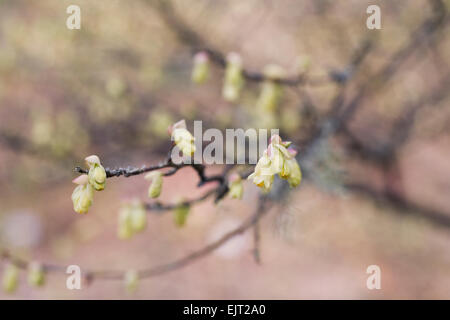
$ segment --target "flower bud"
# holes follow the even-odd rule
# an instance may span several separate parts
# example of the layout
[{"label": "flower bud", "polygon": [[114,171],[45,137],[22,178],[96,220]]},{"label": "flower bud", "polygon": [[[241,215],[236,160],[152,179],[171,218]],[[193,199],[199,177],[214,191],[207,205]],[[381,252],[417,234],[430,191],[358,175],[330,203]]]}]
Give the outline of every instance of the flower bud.
[{"label": "flower bud", "polygon": [[131,293],[136,291],[137,288],[139,283],[139,275],[137,271],[135,270],[129,270],[125,272],[124,277],[125,289],[126,287],[127,292]]},{"label": "flower bud", "polygon": [[146,229],[147,223],[147,214],[145,209],[143,205],[140,201],[134,201],[134,202],[130,204],[131,209],[130,212],[130,221],[133,232],[141,232]]},{"label": "flower bud", "polygon": [[19,272],[18,267],[11,263],[9,263],[5,268],[3,275],[3,290],[7,293],[13,293],[16,289],[18,285],[19,277]]},{"label": "flower bud", "polygon": [[88,175],[84,174],[73,180],[74,183],[79,185],[74,189],[71,197],[73,202],[73,206],[75,211],[82,214],[87,213],[89,209],[93,202],[94,190],[92,186],[88,182]]},{"label": "flower bud", "polygon": [[207,79],[209,75],[209,58],[207,53],[205,52],[199,52],[195,54],[194,59],[194,66],[192,72],[191,78],[193,82],[197,84],[201,84],[205,82]]},{"label": "flower bud", "polygon": [[28,283],[32,286],[37,287],[42,286],[45,282],[45,273],[43,268],[42,265],[36,262],[33,262],[29,264],[28,269]]},{"label": "flower bud", "polygon": [[180,203],[177,206],[174,210],[174,217],[175,225],[178,227],[183,227],[185,224],[190,210],[190,206],[180,199],[178,202]]},{"label": "flower bud", "polygon": [[105,188],[106,180],[106,172],[103,166],[101,165],[100,160],[97,155],[93,155],[91,156],[90,156],[85,159],[89,167],[88,178],[89,176],[89,184],[90,184],[96,189],[94,190],[100,191],[104,189]]},{"label": "flower bud", "polygon": [[235,173],[230,177],[228,186],[229,188],[229,194],[231,198],[238,199],[242,199],[243,193],[243,185],[241,177],[237,174]]},{"label": "flower bud", "polygon": [[162,175],[163,176],[162,172],[158,171],[154,171],[149,173],[144,178],[151,181],[151,185],[149,186],[148,193],[149,198],[158,198],[161,193],[163,181]]},{"label": "flower bud", "polygon": [[128,204],[126,204],[121,208],[119,212],[118,223],[118,238],[124,240],[131,238],[133,234],[133,230],[131,222],[131,210]]},{"label": "flower bud", "polygon": [[194,143],[195,139],[192,135],[186,128],[186,124],[185,120],[182,120],[169,127],[169,134],[171,134],[171,138],[182,152],[186,156],[192,156],[196,149]]},{"label": "flower bud", "polygon": [[240,56],[236,53],[229,53],[227,57],[224,83],[222,91],[223,98],[227,101],[231,102],[235,102],[239,98],[240,92],[244,85],[245,81],[243,75],[242,64],[242,60]]}]

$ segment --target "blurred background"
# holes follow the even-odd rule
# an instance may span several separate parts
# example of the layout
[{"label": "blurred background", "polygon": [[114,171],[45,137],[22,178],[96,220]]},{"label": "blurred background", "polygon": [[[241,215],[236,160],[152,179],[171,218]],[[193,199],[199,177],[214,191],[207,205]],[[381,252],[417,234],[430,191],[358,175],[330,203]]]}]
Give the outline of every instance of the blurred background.
[{"label": "blurred background", "polygon": [[[25,259],[64,265],[75,264],[91,270],[143,268],[168,262],[192,252],[239,225],[254,211],[258,189],[250,182],[245,183],[243,201],[226,198],[215,206],[210,200],[193,207],[185,228],[175,228],[171,214],[149,214],[148,230],[126,241],[117,239],[117,214],[122,201],[134,197],[146,200],[148,184],[142,176],[108,179],[105,191],[98,192],[87,216],[73,212],[71,197],[75,166],[83,165],[85,156],[97,153],[105,167],[152,165],[165,158],[171,144],[166,127],[183,118],[191,129],[193,120],[203,120],[203,128],[280,127],[282,137],[298,146],[305,181],[277,202],[261,223],[260,264],[254,261],[252,231],[236,237],[207,257],[172,273],[142,280],[136,293],[128,295],[120,281],[96,281],[80,290],[66,290],[64,273],[50,273],[44,288],[32,289],[26,283],[26,274],[22,272],[20,286],[14,294],[0,293],[1,299],[355,299],[450,299],[450,128],[449,85],[450,41],[448,29],[448,1],[401,0],[395,1],[268,0],[130,1],[107,0],[0,0],[0,246]],[[207,83],[199,86],[191,83],[192,55],[198,47],[213,49],[225,55],[232,51],[240,53],[246,70],[261,72],[268,63],[284,67],[289,78],[299,74],[299,61],[311,60],[306,77],[317,81],[283,88],[283,99],[275,113],[268,115],[255,108],[262,83],[248,80],[238,103],[225,102],[221,95],[224,70],[214,63]],[[165,179],[161,200],[170,203],[179,196],[194,197],[209,187],[196,188],[198,176],[188,167]],[[366,267],[376,264],[381,268],[381,290],[366,289]],[[366,8],[372,4],[380,5],[382,30],[368,30]],[[335,119],[353,106],[355,111],[317,145],[327,119]],[[81,30],[68,30],[66,8],[73,3],[81,7]],[[302,163],[302,152],[308,152],[315,151]],[[220,166],[212,166],[207,172],[220,172]]]}]

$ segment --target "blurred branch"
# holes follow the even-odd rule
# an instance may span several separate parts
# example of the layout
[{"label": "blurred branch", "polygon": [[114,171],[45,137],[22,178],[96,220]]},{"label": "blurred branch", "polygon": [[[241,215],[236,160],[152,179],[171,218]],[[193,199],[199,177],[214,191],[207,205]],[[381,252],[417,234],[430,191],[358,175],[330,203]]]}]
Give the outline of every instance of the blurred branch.
[{"label": "blurred branch", "polygon": [[[238,227],[228,232],[217,240],[194,252],[172,262],[152,267],[139,270],[138,273],[140,279],[162,275],[182,268],[195,262],[207,256],[233,238],[245,232],[250,228],[259,222],[262,217],[269,211],[269,205],[265,196],[260,196],[255,212],[245,221]],[[89,283],[93,281],[102,279],[107,280],[123,280],[127,271],[120,271],[104,270],[94,271],[82,269],[86,279]],[[8,250],[0,250],[0,257],[9,261],[21,269],[27,269],[29,262],[14,256]],[[44,272],[52,272],[65,273],[66,267],[61,265],[49,264],[43,264]]]},{"label": "blurred branch", "polygon": [[388,135],[388,139],[385,143],[377,142],[372,138],[370,144],[363,142],[346,124],[342,128],[343,133],[347,142],[347,149],[358,155],[364,160],[372,162],[379,165],[383,165],[395,159],[395,155],[408,140],[414,127],[416,116],[422,110],[428,107],[436,106],[446,98],[450,93],[448,89],[450,82],[450,74],[447,74],[443,79],[439,81],[439,86],[433,92],[424,95],[419,99],[413,103],[405,107],[404,114],[394,122]]},{"label": "blurred branch", "polygon": [[253,255],[256,263],[259,264],[261,263],[260,254],[260,225],[258,221],[253,227],[253,238],[254,244],[253,251]]},{"label": "blurred branch", "polygon": [[405,216],[409,215],[416,216],[420,218],[423,218],[437,226],[448,228],[450,228],[450,213],[442,212],[413,202],[391,191],[380,191],[369,185],[356,183],[346,184],[346,188],[351,191],[373,199],[380,204],[392,207],[395,213],[401,214]]}]

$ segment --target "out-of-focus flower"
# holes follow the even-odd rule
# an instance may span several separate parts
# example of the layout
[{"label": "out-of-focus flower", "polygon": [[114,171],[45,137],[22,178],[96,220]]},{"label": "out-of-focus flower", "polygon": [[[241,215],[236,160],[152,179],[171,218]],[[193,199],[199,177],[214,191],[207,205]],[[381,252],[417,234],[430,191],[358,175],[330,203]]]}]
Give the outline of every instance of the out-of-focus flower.
[{"label": "out-of-focus flower", "polygon": [[13,293],[16,289],[18,285],[19,279],[19,271],[16,265],[10,263],[6,265],[3,275],[3,280],[2,284],[3,286],[3,290],[7,293]]},{"label": "out-of-focus flower", "polygon": [[28,282],[31,286],[38,287],[44,285],[45,281],[45,273],[42,265],[36,262],[31,262],[28,267]]},{"label": "out-of-focus flower", "polygon": [[258,109],[264,112],[274,112],[282,97],[282,87],[277,81],[285,76],[285,71],[280,67],[276,65],[267,65],[264,70],[264,74],[268,79],[264,81],[260,95],[257,103]]},{"label": "out-of-focus flower", "polygon": [[172,115],[168,112],[161,108],[156,110],[150,114],[147,123],[145,127],[146,132],[151,133],[160,138],[165,138],[167,135],[167,129],[173,122]]},{"label": "out-of-focus flower", "polygon": [[229,188],[229,194],[231,198],[238,199],[242,199],[243,193],[243,185],[242,180],[239,174],[235,173],[230,177],[228,186]]},{"label": "out-of-focus flower", "polygon": [[151,183],[148,190],[148,196],[151,198],[158,198],[161,193],[163,181],[163,175],[161,171],[152,171],[145,176],[145,179],[151,181]]},{"label": "out-of-focus flower", "polygon": [[128,205],[125,205],[120,209],[118,219],[118,238],[124,240],[131,238],[133,234],[133,229],[131,223],[131,211]]},{"label": "out-of-focus flower", "polygon": [[78,185],[73,192],[72,195],[73,206],[75,211],[83,214],[88,212],[89,208],[92,204],[94,195],[94,190],[89,181],[88,175],[84,174],[73,180],[73,184],[74,183]]},{"label": "out-of-focus flower", "polygon": [[271,142],[258,162],[253,173],[247,179],[253,179],[253,183],[262,188],[264,192],[270,191],[274,179],[274,175],[278,174],[280,178],[287,180],[290,186],[294,187],[299,185],[301,181],[301,171],[296,159],[295,160],[296,151],[289,147],[291,143],[289,142],[283,142],[278,135],[273,135],[271,138]]},{"label": "out-of-focus flower", "polygon": [[106,172],[103,166],[101,165],[99,157],[95,155],[91,155],[91,156],[85,158],[86,161],[89,167],[88,178],[89,176],[89,184],[90,184],[96,189],[94,190],[100,191],[104,189],[105,188],[106,180]]},{"label": "out-of-focus flower", "polygon": [[179,204],[176,207],[173,212],[174,213],[174,217],[175,225],[178,227],[183,227],[186,222],[188,214],[189,216],[190,207],[189,205],[185,203],[184,199],[178,199],[177,203]]},{"label": "out-of-focus flower", "polygon": [[311,58],[308,56],[300,56],[296,58],[295,67],[296,70],[298,74],[303,74],[308,72],[311,66]]},{"label": "out-of-focus flower", "polygon": [[169,133],[172,139],[185,156],[192,156],[196,149],[194,143],[195,139],[192,135],[187,129],[185,120],[183,119],[169,127]]},{"label": "out-of-focus flower", "polygon": [[136,232],[141,232],[146,229],[147,223],[147,214],[144,206],[143,203],[138,200],[135,200],[131,202],[130,207],[131,212],[130,214],[131,226],[133,230],[133,232],[138,233]]},{"label": "out-of-focus flower", "polygon": [[241,90],[245,83],[244,76],[243,78],[242,61],[241,56],[234,52],[227,54],[226,62],[226,66],[224,83],[222,91],[223,98],[227,101],[231,102],[235,102],[239,97]]},{"label": "out-of-focus flower", "polygon": [[196,53],[194,57],[194,66],[192,72],[191,78],[193,82],[197,84],[201,84],[205,82],[207,79],[209,75],[209,57],[207,53],[203,51]]},{"label": "out-of-focus flower", "polygon": [[125,82],[121,77],[117,76],[111,76],[107,81],[105,86],[106,90],[110,96],[114,98],[118,98],[124,94],[127,88],[127,86]]},{"label": "out-of-focus flower", "polygon": [[131,238],[135,233],[141,232],[146,229],[147,223],[147,214],[144,205],[139,200],[135,199],[130,202],[123,204],[119,212],[118,223],[118,237],[123,240]]},{"label": "out-of-focus flower", "polygon": [[293,108],[288,108],[282,110],[281,114],[280,125],[281,123],[282,130],[290,134],[295,132],[295,131],[299,129],[302,124],[302,120],[301,115],[299,111]]},{"label": "out-of-focus flower", "polygon": [[135,292],[138,287],[139,281],[139,275],[137,271],[135,270],[129,270],[125,272],[124,277],[124,282],[126,290],[130,293]]}]

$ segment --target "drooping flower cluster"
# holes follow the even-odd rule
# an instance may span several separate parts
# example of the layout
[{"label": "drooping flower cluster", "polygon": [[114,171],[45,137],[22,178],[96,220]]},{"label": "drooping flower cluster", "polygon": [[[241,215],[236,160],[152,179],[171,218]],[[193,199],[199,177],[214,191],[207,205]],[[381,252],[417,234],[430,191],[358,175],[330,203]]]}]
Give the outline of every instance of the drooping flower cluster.
[{"label": "drooping flower cluster", "polygon": [[118,237],[123,240],[131,238],[135,234],[144,231],[147,225],[147,214],[144,205],[137,199],[125,204],[124,204],[120,210],[118,220]]},{"label": "drooping flower cluster", "polygon": [[101,165],[99,157],[95,155],[92,155],[84,159],[89,167],[89,171],[87,175],[83,174],[72,181],[78,185],[73,192],[72,195],[73,206],[75,211],[82,214],[87,213],[89,209],[93,202],[94,190],[100,191],[105,188],[106,180],[106,172],[103,166]]},{"label": "drooping flower cluster", "polygon": [[195,153],[196,148],[194,143],[195,139],[192,135],[187,129],[186,123],[184,119],[170,126],[168,130],[172,140],[174,141],[176,145],[182,152],[184,156],[191,156]]},{"label": "drooping flower cluster", "polygon": [[295,187],[300,184],[302,176],[301,171],[296,159],[295,160],[296,151],[289,147],[291,143],[289,142],[283,142],[281,138],[277,135],[273,135],[271,138],[271,142],[258,162],[253,173],[247,178],[253,180],[253,183],[262,188],[264,192],[269,192],[272,186],[275,174],[278,174],[280,178],[287,180],[290,186],[291,187]]}]

